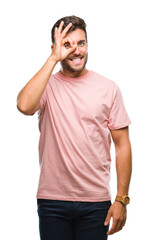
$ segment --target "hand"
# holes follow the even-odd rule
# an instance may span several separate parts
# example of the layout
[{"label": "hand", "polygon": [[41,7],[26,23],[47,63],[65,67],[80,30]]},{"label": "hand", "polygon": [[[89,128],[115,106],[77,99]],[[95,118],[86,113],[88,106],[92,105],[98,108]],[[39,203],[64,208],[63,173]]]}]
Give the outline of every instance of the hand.
[{"label": "hand", "polygon": [[55,42],[53,46],[52,44],[52,52],[51,56],[58,62],[63,60],[76,49],[77,45],[78,44],[74,44],[74,43],[70,37],[66,37],[66,35],[69,29],[71,28],[72,24],[73,23],[70,23],[66,26],[64,30],[62,32],[62,28],[64,24],[64,22],[62,21],[57,29],[56,27],[55,29],[54,36]]},{"label": "hand", "polygon": [[112,205],[109,210],[106,218],[104,226],[105,225],[106,227],[109,223],[112,216],[113,220],[113,221],[111,229],[106,233],[109,235],[113,234],[121,230],[125,224],[126,220],[126,206],[125,206],[121,203],[117,201],[115,201]]}]

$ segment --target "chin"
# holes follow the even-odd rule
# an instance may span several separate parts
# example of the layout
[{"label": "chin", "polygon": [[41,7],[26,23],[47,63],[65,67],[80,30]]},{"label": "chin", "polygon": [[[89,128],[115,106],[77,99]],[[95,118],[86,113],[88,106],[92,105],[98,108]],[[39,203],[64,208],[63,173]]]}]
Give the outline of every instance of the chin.
[{"label": "chin", "polygon": [[76,68],[69,66],[68,65],[67,70],[74,72],[79,72],[84,71],[82,70],[86,67],[85,66],[78,68],[76,66]]},{"label": "chin", "polygon": [[64,69],[65,69],[72,72],[79,72],[83,71],[85,67],[87,62],[87,57],[84,62],[84,63],[79,66],[79,65],[75,67],[76,66],[73,66],[66,61],[68,60],[63,60],[61,63],[61,64],[63,68]]}]

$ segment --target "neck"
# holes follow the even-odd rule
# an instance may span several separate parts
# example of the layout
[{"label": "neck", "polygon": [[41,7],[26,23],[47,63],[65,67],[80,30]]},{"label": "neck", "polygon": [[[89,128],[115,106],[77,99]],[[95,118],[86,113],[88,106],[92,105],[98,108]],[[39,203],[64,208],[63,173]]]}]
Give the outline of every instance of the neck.
[{"label": "neck", "polygon": [[75,72],[70,71],[61,67],[61,70],[60,71],[64,76],[72,78],[80,77],[84,75],[89,71],[85,68],[81,71]]}]

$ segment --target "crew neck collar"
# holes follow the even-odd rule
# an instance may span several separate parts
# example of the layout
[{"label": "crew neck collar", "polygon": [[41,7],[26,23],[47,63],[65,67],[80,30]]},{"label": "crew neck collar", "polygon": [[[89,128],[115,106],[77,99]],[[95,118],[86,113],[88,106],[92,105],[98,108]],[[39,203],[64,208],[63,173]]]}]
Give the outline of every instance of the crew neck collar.
[{"label": "crew neck collar", "polygon": [[68,77],[62,74],[61,71],[57,72],[55,75],[59,78],[65,81],[73,82],[76,81],[86,79],[91,73],[91,72],[89,69],[88,72],[82,76],[78,77]]}]

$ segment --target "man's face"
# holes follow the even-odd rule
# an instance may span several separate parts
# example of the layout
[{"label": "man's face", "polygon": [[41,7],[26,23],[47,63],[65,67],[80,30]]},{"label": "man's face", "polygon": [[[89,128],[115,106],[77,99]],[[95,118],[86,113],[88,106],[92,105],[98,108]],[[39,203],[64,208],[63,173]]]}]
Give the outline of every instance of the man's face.
[{"label": "man's face", "polygon": [[[81,29],[77,29],[73,31],[67,34],[68,35],[66,36],[71,38],[73,42],[77,44],[77,47],[75,51],[68,56],[65,60],[61,61],[61,65],[64,71],[67,70],[71,72],[80,72],[84,69],[87,62],[88,54],[88,46],[87,44],[85,32]],[[70,43],[66,44],[66,48],[68,47],[69,49],[69,44]]]}]

